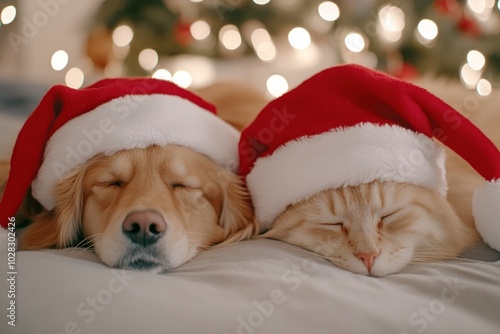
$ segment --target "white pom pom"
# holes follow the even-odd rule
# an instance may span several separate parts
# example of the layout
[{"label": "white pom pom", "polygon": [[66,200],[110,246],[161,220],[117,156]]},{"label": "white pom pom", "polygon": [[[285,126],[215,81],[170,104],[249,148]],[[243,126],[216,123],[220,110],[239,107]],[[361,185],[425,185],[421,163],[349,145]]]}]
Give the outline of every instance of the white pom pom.
[{"label": "white pom pom", "polygon": [[473,198],[473,215],[475,219],[476,227],[485,242],[490,246],[500,252],[500,178],[486,183],[480,188],[475,191]]}]

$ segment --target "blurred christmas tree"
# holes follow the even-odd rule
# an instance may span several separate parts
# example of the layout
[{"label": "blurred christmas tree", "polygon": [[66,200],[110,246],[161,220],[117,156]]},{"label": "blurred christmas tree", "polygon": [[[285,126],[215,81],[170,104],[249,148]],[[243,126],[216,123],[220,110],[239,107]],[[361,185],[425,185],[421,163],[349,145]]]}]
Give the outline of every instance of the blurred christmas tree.
[{"label": "blurred christmas tree", "polygon": [[106,67],[111,59],[124,59],[123,64],[128,75],[144,74],[155,70],[159,57],[181,54],[195,54],[209,57],[232,58],[255,55],[264,63],[273,63],[281,51],[280,47],[285,44],[296,49],[305,49],[314,44],[325,45],[338,56],[339,61],[359,63],[386,71],[399,77],[410,78],[426,73],[444,74],[460,77],[467,87],[481,89],[500,84],[500,1],[490,0],[399,0],[329,1],[307,0],[106,0],[96,16],[95,29],[89,37],[88,53],[98,66]]}]

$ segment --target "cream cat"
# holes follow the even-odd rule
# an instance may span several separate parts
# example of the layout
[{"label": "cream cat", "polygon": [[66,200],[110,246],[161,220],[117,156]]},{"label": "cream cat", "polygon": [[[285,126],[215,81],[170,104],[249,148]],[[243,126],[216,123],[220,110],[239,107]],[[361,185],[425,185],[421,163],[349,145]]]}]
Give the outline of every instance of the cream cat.
[{"label": "cream cat", "polygon": [[[480,237],[474,226],[472,211],[472,197],[475,189],[484,182],[483,178],[453,151],[446,148],[446,171],[449,190],[446,198],[434,191],[410,184],[393,182],[374,182],[357,186],[323,191],[306,200],[290,206],[280,214],[270,229],[262,237],[280,240],[316,252],[338,266],[355,273],[376,276],[383,276],[398,272],[411,263],[436,261],[454,258],[468,247],[479,241]],[[500,93],[480,101],[474,93],[468,92],[459,84],[453,86],[443,81],[431,84],[435,87],[431,90],[438,95],[450,95],[446,99],[474,123],[499,147],[500,141],[500,113],[497,106],[500,105]],[[476,100],[474,113],[466,113],[461,102],[465,97]]]},{"label": "cream cat", "polygon": [[463,223],[446,199],[436,192],[415,185],[392,182],[374,182],[358,186],[323,191],[304,201],[289,207],[277,219],[273,226],[263,237],[277,239],[316,252],[340,267],[359,274],[382,276],[398,272],[411,262],[423,262],[443,260],[455,257],[466,248],[478,240],[479,236],[470,221]]}]

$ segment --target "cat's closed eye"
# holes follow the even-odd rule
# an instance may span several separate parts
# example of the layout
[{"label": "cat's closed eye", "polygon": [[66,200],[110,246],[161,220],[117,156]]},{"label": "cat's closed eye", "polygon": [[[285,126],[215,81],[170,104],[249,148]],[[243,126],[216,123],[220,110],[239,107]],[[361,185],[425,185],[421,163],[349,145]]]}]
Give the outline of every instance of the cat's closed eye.
[{"label": "cat's closed eye", "polygon": [[380,220],[383,221],[392,217],[397,214],[400,210],[398,208],[397,210],[393,210],[389,212],[391,213],[385,214],[382,216],[381,216]]},{"label": "cat's closed eye", "polygon": [[393,222],[396,217],[396,215],[402,210],[398,209],[396,210],[391,210],[390,213],[382,215],[380,218],[379,222],[378,220],[377,228],[380,230],[387,226],[385,224]]},{"label": "cat's closed eye", "polygon": [[343,223],[341,222],[331,222],[325,221],[327,222],[323,222],[319,224],[323,226],[334,227],[339,227],[339,228],[343,227]]}]

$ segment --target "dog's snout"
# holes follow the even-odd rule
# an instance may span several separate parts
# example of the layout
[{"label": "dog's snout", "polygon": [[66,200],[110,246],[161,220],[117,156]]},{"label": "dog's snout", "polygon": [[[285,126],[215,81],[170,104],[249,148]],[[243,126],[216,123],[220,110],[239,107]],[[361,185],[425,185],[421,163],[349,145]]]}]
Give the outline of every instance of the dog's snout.
[{"label": "dog's snout", "polygon": [[167,227],[164,218],[158,213],[148,210],[146,211],[141,211],[128,214],[123,222],[122,227],[124,233],[132,242],[146,246],[155,243],[164,233]]}]

